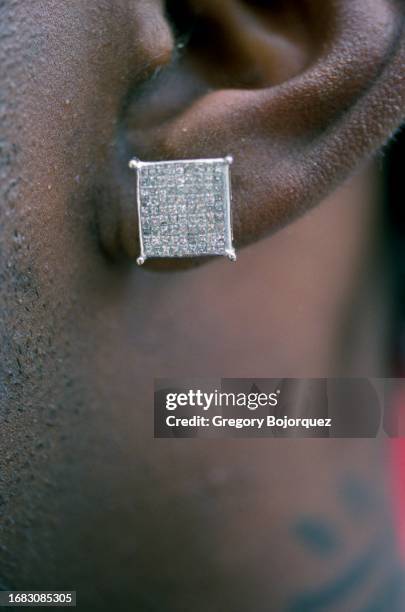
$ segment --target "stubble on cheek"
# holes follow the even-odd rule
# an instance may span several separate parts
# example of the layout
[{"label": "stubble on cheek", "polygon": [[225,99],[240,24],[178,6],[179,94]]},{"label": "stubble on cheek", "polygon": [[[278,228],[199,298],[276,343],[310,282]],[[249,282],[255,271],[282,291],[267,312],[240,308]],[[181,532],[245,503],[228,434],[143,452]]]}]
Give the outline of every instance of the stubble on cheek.
[{"label": "stubble on cheek", "polygon": [[[2,423],[0,438],[0,539],[1,551],[0,575],[8,585],[18,575],[22,576],[29,559],[35,559],[34,529],[40,529],[45,543],[54,523],[55,510],[53,501],[62,482],[51,475],[48,464],[65,465],[72,459],[74,432],[82,418],[87,401],[81,356],[84,341],[83,328],[90,313],[85,309],[90,284],[105,283],[94,225],[94,200],[97,196],[96,183],[114,133],[121,96],[128,83],[119,84],[124,76],[113,69],[116,58],[108,46],[112,44],[105,18],[106,2],[95,8],[92,21],[82,7],[62,4],[46,8],[46,3],[32,3],[29,8],[14,3],[0,8],[0,51],[2,94],[0,109],[0,312],[0,416]],[[110,95],[104,94],[111,79]],[[114,30],[118,41],[118,25]]]}]

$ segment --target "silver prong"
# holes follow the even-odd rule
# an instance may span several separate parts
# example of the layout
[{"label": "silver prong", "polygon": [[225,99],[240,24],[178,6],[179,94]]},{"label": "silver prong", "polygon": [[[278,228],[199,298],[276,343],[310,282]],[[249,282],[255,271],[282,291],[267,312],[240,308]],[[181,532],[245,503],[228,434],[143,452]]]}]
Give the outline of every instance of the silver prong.
[{"label": "silver prong", "polygon": [[145,262],[145,258],[143,256],[139,256],[136,261],[138,266],[142,266]]},{"label": "silver prong", "polygon": [[137,158],[133,158],[129,161],[129,165],[128,163],[130,169],[137,169],[140,167],[141,163],[139,159]]},{"label": "silver prong", "polygon": [[234,249],[227,249],[225,252],[230,261],[235,262],[236,262],[237,258],[236,253]]},{"label": "silver prong", "polygon": [[233,161],[234,161],[233,156],[229,155],[224,158],[226,162],[228,165],[232,165]]}]

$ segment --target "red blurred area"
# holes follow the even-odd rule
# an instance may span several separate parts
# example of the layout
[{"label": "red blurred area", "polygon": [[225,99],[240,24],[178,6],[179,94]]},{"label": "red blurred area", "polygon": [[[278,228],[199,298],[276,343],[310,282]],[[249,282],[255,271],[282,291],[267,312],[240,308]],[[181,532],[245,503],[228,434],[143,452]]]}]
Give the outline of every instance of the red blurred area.
[{"label": "red blurred area", "polygon": [[[405,437],[400,438],[395,438],[390,441],[389,455],[391,470],[391,483],[393,495],[395,517],[399,535],[402,553],[405,561]],[[401,392],[394,401],[396,405],[395,408],[396,412],[399,416],[399,420],[403,422],[405,419],[405,390],[401,390]],[[402,427],[398,431],[404,431]]]}]

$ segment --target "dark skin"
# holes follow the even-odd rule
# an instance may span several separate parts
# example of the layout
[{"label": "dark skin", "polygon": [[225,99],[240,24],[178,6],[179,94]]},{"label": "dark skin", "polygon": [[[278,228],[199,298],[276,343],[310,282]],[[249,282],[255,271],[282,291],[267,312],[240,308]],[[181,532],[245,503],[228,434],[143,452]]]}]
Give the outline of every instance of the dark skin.
[{"label": "dark skin", "polygon": [[[0,441],[0,582],[11,588],[78,589],[80,610],[172,610],[219,611],[304,609],[303,594],[329,588],[326,609],[361,611],[395,575],[396,554],[391,541],[381,452],[375,441],[237,440],[152,440],[152,394],[153,377],[385,375],[385,333],[388,299],[382,290],[381,269],[374,263],[378,182],[369,160],[399,125],[405,113],[403,3],[385,0],[350,0],[268,3],[197,0],[169,4],[170,21],[158,0],[76,2],[36,1],[0,4],[0,308]],[[133,262],[138,253],[133,176],[127,167],[128,158],[169,159],[222,155],[232,152],[236,247],[245,245],[235,266],[220,259],[200,267],[148,265],[139,271]],[[346,483],[352,477],[371,511],[356,518]],[[390,562],[381,567],[363,563],[363,575],[355,570],[364,557],[380,557],[383,550]],[[176,31],[186,46],[176,51]],[[307,217],[296,218],[320,203]]]}]

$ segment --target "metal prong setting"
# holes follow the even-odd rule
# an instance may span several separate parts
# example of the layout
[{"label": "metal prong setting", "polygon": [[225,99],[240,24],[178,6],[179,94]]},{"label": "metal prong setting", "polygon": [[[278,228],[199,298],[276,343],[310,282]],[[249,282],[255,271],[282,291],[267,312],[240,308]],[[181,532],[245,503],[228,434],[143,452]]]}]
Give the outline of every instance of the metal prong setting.
[{"label": "metal prong setting", "polygon": [[142,266],[145,262],[145,258],[143,256],[139,256],[141,257],[138,257],[136,261],[138,266]]},{"label": "metal prong setting", "polygon": [[236,253],[234,249],[227,249],[226,252],[226,254],[230,261],[235,262],[236,262],[237,258]]},{"label": "metal prong setting", "polygon": [[232,165],[234,160],[232,156],[230,155],[229,155],[224,158],[226,162],[228,165]]},{"label": "metal prong setting", "polygon": [[129,161],[129,165],[128,163],[130,169],[138,169],[141,165],[141,161],[137,158],[133,158]]}]

